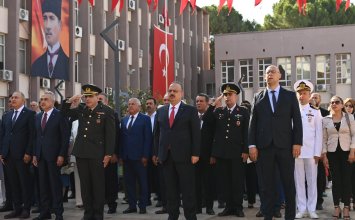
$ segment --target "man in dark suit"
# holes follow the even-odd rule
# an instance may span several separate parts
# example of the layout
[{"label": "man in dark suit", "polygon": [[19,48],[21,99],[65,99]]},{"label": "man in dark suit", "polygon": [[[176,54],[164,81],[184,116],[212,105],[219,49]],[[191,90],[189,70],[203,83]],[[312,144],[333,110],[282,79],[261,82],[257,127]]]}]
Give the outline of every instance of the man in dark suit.
[{"label": "man in dark suit", "polygon": [[279,82],[281,75],[278,67],[271,65],[266,70],[265,79],[267,83],[267,88],[255,95],[252,108],[249,129],[249,153],[251,161],[256,161],[258,175],[261,179],[261,183],[260,190],[263,198],[264,206],[264,220],[271,220],[273,215],[273,208],[276,200],[275,196],[276,185],[275,178],[269,178],[275,176],[275,167],[277,166],[279,170],[283,186],[285,190],[286,203],[285,220],[291,220],[295,218],[295,193],[294,170],[294,158],[299,157],[303,138],[302,124],[298,101],[295,93],[280,87]]},{"label": "man in dark suit", "polygon": [[48,45],[47,51],[33,62],[31,70],[31,74],[34,76],[40,76],[42,77],[69,80],[69,58],[64,52],[60,43],[60,34],[62,29],[61,16],[61,10],[62,0],[43,0],[42,3],[42,13],[43,17],[44,27],[43,26],[46,41]]},{"label": "man in dark suit", "polygon": [[136,183],[138,179],[140,190],[140,196],[138,205],[140,209],[139,214],[145,214],[148,200],[147,164],[152,152],[152,133],[151,122],[149,117],[139,112],[141,108],[141,102],[136,98],[131,98],[128,102],[128,111],[129,115],[123,118],[121,123],[120,142],[120,157],[123,161],[125,182],[128,195],[128,199],[129,207],[122,213],[130,213],[137,212],[136,203],[137,205],[136,192]]},{"label": "man in dark suit", "polygon": [[43,111],[36,115],[35,124],[36,133],[34,150],[33,163],[34,166],[38,167],[39,173],[40,197],[40,215],[34,219],[36,220],[51,219],[51,207],[56,215],[56,220],[63,220],[63,202],[61,178],[61,174],[60,170],[67,155],[69,143],[69,125],[67,120],[58,110],[54,108],[55,96],[52,92],[48,91],[41,96],[40,105]]},{"label": "man in dark suit", "polygon": [[[325,193],[326,185],[326,178],[325,168],[322,162],[318,162],[317,182],[317,199],[316,210],[323,210],[323,205],[322,205],[324,201],[323,196],[324,191]],[[321,107],[320,108],[321,101],[321,97],[319,93],[312,93],[311,96],[310,100],[310,104],[315,108],[320,110],[322,117],[329,115],[329,111]],[[321,156],[320,161],[322,161],[322,157]]]},{"label": "man in dark suit", "polygon": [[[244,217],[245,215],[243,211],[243,199],[245,172],[245,163],[248,157],[248,134],[249,114],[246,108],[237,105],[238,95],[240,91],[239,87],[232,83],[227,83],[222,85],[221,89],[222,95],[218,97],[214,103],[208,108],[206,115],[212,121],[211,126],[215,128],[214,137],[212,147],[212,155],[216,160],[216,166],[218,173],[223,199],[226,203],[226,207],[222,212],[217,215],[222,216],[235,215],[238,217]],[[225,99],[226,107],[215,109],[214,107],[221,99]]]},{"label": "man in dark suit", "polygon": [[212,157],[211,159],[212,144],[215,128],[213,125],[213,117],[211,123],[211,118],[206,117],[206,111],[208,107],[209,97],[203,93],[199,93],[196,98],[196,106],[198,111],[198,115],[200,119],[201,144],[200,153],[200,158],[196,166],[196,193],[197,213],[202,213],[203,202],[206,206],[206,213],[209,215],[214,215],[213,204],[214,199],[215,185],[212,181],[214,177],[213,172],[214,172],[213,168],[214,164],[211,163]]},{"label": "man in dark suit", "polygon": [[154,147],[158,149],[154,151],[156,154],[153,160],[159,160],[163,165],[167,196],[167,208],[169,215],[169,220],[177,220],[179,216],[180,195],[178,186],[180,186],[182,195],[183,202],[184,214],[187,220],[196,220],[195,176],[194,164],[198,163],[200,152],[200,122],[198,116],[197,109],[182,102],[183,91],[182,84],[174,82],[169,86],[168,95],[169,93],[170,104],[164,106],[157,110],[154,137]]},{"label": "man in dark suit", "polygon": [[[117,206],[118,192],[119,191],[118,186],[119,182],[118,181],[118,166],[119,144],[119,135],[120,127],[118,115],[115,111],[115,122],[116,132],[115,139],[116,137],[115,145],[115,149],[113,154],[110,160],[110,162],[105,169],[105,199],[107,206],[108,204],[108,209],[107,214],[112,214],[116,213]],[[100,93],[98,97],[99,101],[108,106],[109,106],[109,101],[106,93]]]},{"label": "man in dark suit", "polygon": [[80,180],[82,197],[84,208],[84,220],[94,219],[99,220],[103,220],[103,215],[105,200],[105,173],[104,169],[108,164],[114,151],[116,131],[114,114],[114,110],[98,101],[98,94],[103,91],[95,85],[82,85],[83,92],[85,99],[85,105],[80,105],[76,108],[70,109],[72,101],[77,102],[81,99],[82,95],[76,95],[65,101],[62,107],[62,112],[73,120],[78,119],[79,123],[78,131],[73,150],[73,154],[76,158]]},{"label": "man in dark suit", "polygon": [[21,217],[19,218],[28,218],[30,215],[31,202],[30,163],[33,150],[34,122],[35,112],[24,106],[25,102],[25,97],[23,93],[17,91],[13,93],[11,100],[11,104],[13,108],[9,113],[5,114],[1,126],[0,141],[0,158],[6,169],[11,187],[12,197],[14,207],[14,211],[4,216],[5,219]]}]

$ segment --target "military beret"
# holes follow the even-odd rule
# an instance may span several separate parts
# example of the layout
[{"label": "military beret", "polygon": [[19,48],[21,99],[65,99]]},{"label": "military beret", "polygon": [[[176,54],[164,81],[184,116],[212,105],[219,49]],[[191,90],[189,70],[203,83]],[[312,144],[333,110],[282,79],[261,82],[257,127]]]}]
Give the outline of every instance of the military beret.
[{"label": "military beret", "polygon": [[240,93],[240,89],[236,84],[232,83],[226,83],[221,86],[221,91],[223,94],[228,93],[234,93],[238,94]]}]

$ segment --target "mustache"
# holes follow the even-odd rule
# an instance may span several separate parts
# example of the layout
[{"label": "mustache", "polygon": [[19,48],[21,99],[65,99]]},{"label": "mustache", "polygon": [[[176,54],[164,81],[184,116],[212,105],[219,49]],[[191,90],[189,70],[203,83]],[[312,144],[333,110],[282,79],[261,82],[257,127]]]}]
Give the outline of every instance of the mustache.
[{"label": "mustache", "polygon": [[170,95],[169,96],[169,97],[174,98],[176,96],[172,94]]}]

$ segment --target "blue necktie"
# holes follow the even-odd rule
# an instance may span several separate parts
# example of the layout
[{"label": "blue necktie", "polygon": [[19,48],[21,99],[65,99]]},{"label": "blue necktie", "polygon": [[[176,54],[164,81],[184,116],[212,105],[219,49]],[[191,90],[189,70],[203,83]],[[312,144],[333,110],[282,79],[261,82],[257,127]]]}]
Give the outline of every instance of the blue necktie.
[{"label": "blue necktie", "polygon": [[13,127],[17,119],[17,117],[18,111],[16,110],[14,115],[12,119],[12,127]]}]

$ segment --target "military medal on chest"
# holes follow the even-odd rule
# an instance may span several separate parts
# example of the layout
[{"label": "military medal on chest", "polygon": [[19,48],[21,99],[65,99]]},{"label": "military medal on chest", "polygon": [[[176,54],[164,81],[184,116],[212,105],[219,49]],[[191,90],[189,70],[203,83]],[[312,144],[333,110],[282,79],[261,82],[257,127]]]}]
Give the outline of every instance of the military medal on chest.
[{"label": "military medal on chest", "polygon": [[240,122],[242,115],[239,114],[239,108],[237,108],[237,114],[235,115],[236,119],[236,125],[239,127],[241,124],[241,120]]},{"label": "military medal on chest", "polygon": [[311,123],[312,119],[314,116],[312,113],[312,110],[309,110],[309,111],[306,115],[308,119],[308,122]]}]

